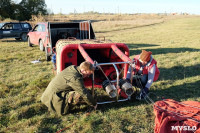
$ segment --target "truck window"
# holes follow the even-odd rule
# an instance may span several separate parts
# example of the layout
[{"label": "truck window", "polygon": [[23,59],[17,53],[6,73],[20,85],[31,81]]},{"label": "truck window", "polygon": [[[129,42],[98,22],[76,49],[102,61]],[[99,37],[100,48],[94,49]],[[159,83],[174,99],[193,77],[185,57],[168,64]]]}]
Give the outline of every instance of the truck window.
[{"label": "truck window", "polygon": [[42,25],[38,25],[37,31],[40,32],[42,31]]},{"label": "truck window", "polygon": [[23,28],[29,28],[29,24],[21,24]]},{"label": "truck window", "polygon": [[36,25],[33,30],[33,31],[37,31],[38,27],[38,25]]},{"label": "truck window", "polygon": [[4,24],[5,23],[0,23],[0,29]]},{"label": "truck window", "polygon": [[3,26],[2,29],[13,29],[13,24],[7,24]]},{"label": "truck window", "polygon": [[45,25],[41,25],[42,29],[42,32],[45,32],[46,30]]},{"label": "truck window", "polygon": [[13,24],[13,29],[21,29],[21,28],[20,24]]}]

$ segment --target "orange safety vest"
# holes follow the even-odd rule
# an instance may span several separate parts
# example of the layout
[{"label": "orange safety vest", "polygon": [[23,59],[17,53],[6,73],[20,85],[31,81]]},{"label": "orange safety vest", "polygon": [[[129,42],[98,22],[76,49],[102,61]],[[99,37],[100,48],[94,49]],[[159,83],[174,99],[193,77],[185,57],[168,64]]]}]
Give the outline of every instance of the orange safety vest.
[{"label": "orange safety vest", "polygon": [[[157,61],[153,59],[151,62],[152,63],[148,66],[146,66],[143,68],[143,72],[141,73],[146,74],[148,74],[149,70],[153,67],[154,63],[156,67],[154,79],[153,81],[156,81],[158,79],[160,72],[157,66]],[[137,74],[135,73],[138,72],[140,70],[141,66],[140,67],[139,56],[141,55],[136,55],[134,58],[135,62],[135,66],[136,72],[134,71],[133,70],[133,75]]]}]

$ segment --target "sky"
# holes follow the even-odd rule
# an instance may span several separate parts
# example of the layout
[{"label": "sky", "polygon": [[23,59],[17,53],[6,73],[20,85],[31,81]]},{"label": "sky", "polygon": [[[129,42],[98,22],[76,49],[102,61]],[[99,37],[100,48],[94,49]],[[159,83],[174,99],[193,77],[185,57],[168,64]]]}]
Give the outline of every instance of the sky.
[{"label": "sky", "polygon": [[[200,14],[200,0],[45,0],[48,10],[52,11],[54,14],[63,13],[61,14],[77,13],[81,13],[91,11],[102,13],[153,13],[183,13],[196,14]],[[21,0],[15,0],[19,2]]]}]

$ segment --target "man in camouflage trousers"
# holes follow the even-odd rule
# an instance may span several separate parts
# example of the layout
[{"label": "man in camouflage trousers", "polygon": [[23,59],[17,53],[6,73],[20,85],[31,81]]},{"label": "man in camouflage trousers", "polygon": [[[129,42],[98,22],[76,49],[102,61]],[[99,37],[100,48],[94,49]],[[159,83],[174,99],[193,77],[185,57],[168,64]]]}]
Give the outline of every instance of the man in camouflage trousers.
[{"label": "man in camouflage trousers", "polygon": [[65,115],[69,112],[70,106],[70,105],[75,104],[79,102],[79,100],[80,96],[83,100],[85,102],[89,105],[94,107],[95,109],[97,106],[97,104],[88,90],[84,85],[83,78],[85,78],[92,74],[94,72],[94,68],[92,64],[86,61],[81,63],[79,67],[72,65],[70,66],[65,69],[55,76],[49,84],[42,96],[41,99],[42,103],[43,103],[47,106],[49,111],[51,112],[55,112],[60,115]]}]

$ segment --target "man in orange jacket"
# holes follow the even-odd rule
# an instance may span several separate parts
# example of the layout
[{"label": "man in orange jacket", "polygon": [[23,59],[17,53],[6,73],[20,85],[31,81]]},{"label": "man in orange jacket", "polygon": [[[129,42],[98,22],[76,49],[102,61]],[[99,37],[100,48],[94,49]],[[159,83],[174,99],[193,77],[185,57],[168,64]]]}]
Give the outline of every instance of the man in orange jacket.
[{"label": "man in orange jacket", "polygon": [[[133,68],[130,67],[127,73],[127,75],[126,79],[130,81],[132,76],[132,85],[140,88],[141,90],[141,92],[137,98],[137,99],[141,100],[145,98],[149,92],[149,88],[151,87],[152,83],[158,79],[160,73],[158,67],[157,69],[157,64],[156,60],[154,60],[152,56],[152,52],[148,51],[142,50],[141,54],[135,56],[133,60],[134,64],[132,66]],[[131,74],[131,69],[133,69],[132,73]]]}]

